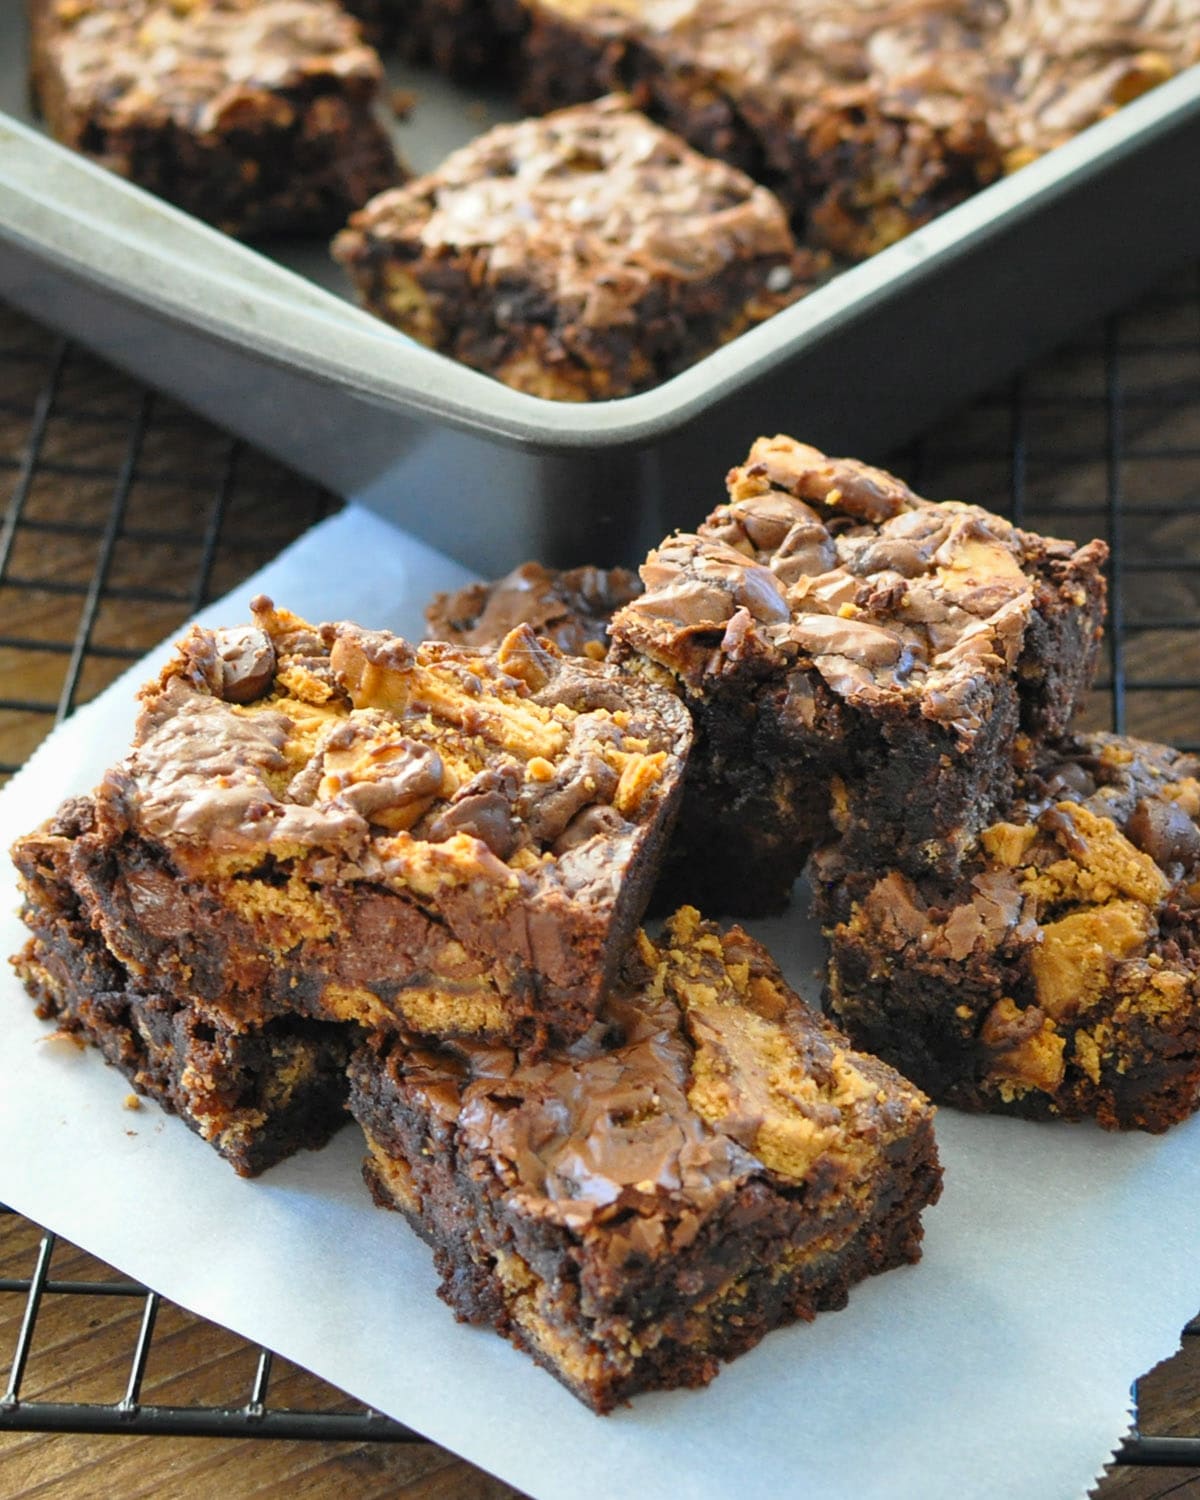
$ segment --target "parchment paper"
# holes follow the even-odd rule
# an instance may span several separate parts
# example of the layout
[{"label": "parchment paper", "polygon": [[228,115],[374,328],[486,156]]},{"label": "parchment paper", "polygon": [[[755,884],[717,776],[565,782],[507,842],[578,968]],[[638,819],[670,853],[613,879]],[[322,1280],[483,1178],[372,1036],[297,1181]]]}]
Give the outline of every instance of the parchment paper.
[{"label": "parchment paper", "polygon": [[[361,1141],[352,1125],[323,1153],[306,1153],[253,1181],[242,1181],[196,1136],[152,1105],[125,1111],[126,1080],[94,1054],[51,1042],[15,978],[0,977],[0,1198],[183,1305],[267,1345],[543,1500],[608,1500],[617,1495],[825,1500],[1054,1500],[1083,1495],[1127,1427],[1131,1379],[1176,1349],[1181,1326],[1200,1309],[1200,1119],[1159,1138],[939,1114],[946,1193],[929,1214],[924,1260],[855,1288],[848,1309],[770,1336],[704,1391],[652,1395],[600,1420],[493,1333],[459,1326],[437,1297],[429,1253],[398,1216],[372,1208],[359,1177]],[[353,508],[324,523],[205,617],[215,624],[240,622],[258,589],[312,619],[345,617],[420,634],[420,607],[430,590],[463,582],[462,569]],[[5,847],[70,793],[88,789],[129,742],[135,687],[150,675],[159,651],[56,732],[0,796],[0,833]],[[754,926],[801,990],[815,999],[819,945],[810,923],[799,913]],[[22,943],[13,877],[6,867],[0,897],[0,946],[7,955]]]}]

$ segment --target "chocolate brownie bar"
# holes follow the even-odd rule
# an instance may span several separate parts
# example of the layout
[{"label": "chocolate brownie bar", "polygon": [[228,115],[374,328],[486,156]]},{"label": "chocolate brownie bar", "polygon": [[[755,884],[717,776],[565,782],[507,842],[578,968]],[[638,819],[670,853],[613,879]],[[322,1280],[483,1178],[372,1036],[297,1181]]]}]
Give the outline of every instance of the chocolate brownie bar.
[{"label": "chocolate brownie bar", "polygon": [[695,533],[671,536],[641,567],[647,592],[617,613],[611,627],[614,661],[681,692],[698,731],[664,900],[691,899],[712,909],[748,913],[781,907],[811,848],[838,830],[850,857],[906,869],[951,868],[980,830],[995,819],[1012,790],[1017,746],[1063,733],[1093,671],[1103,611],[1105,546],[1097,541],[1082,547],[1028,533],[973,505],[924,501],[896,477],[853,460],[833,459],[788,437],[758,440],[745,463],[729,473],[729,499]]},{"label": "chocolate brownie bar", "polygon": [[145,688],[131,755],[106,775],[82,816],[17,843],[17,863],[52,842],[85,917],[121,964],[171,998],[220,1010],[239,1028],[290,1015],[538,1042],[585,1031],[642,915],[678,798],[691,731],[686,711],[672,696],[623,678],[608,665],[563,657],[524,627],[487,653],[432,642],[419,646],[346,623],[313,627],[260,597],[253,626],[223,632],[193,628],[158,679]]},{"label": "chocolate brownie bar", "polygon": [[401,179],[389,138],[371,113],[382,75],[378,56],[361,38],[356,22],[327,0],[32,0],[32,87],[50,130],[57,139],[182,208],[234,234],[250,237],[287,232],[330,232],[371,196]]},{"label": "chocolate brownie bar", "polygon": [[33,934],[13,964],[37,1002],[38,1014],[96,1046],[134,1085],[209,1141],[242,1175],[253,1176],[301,1148],[318,1148],[346,1122],[347,1063],[360,1030],[355,1025],[288,1016],[246,1026],[225,1011],[158,990],[154,972],[138,974],[118,959],[95,928],[72,884],[69,850],[93,815],[89,799],[67,803],[43,836],[23,839],[16,852],[25,896],[24,917]]},{"label": "chocolate brownie bar", "polygon": [[424,613],[433,638],[476,647],[496,644],[514,627],[527,623],[540,637],[551,640],[563,654],[601,660],[607,652],[608,626],[615,611],[642,593],[639,575],[623,568],[608,570],[587,566],[562,571],[550,570],[535,562],[524,563],[496,582],[471,584],[456,592],[436,594]]},{"label": "chocolate brownie bar", "polygon": [[662,381],[801,296],[817,273],[817,259],[796,249],[781,207],[771,194],[725,164],[708,161],[614,97],[541,118],[497,127],[449,157],[437,171],[383,194],[358,213],[334,243],[334,254],[352,276],[365,307],[422,342],[529,394],[562,400],[606,399],[635,393]]},{"label": "chocolate brownie bar", "polygon": [[987,829],[948,878],[918,877],[856,863],[834,844],[813,858],[817,906],[830,939],[829,1005],[858,1045],[880,1053],[937,1098],[967,1109],[1070,1119],[1093,1116],[1107,1127],[1162,1131],[1200,1105],[1200,761],[1159,745],[1112,735],[1087,735],[1044,753],[1024,776],[1016,806]]},{"label": "chocolate brownie bar", "polygon": [[737,928],[723,935],[688,908],[675,915],[659,944],[642,935],[625,982],[611,994],[597,1026],[570,1050],[531,1062],[507,1050],[464,1043],[434,1047],[394,1033],[372,1035],[352,1064],[351,1108],[371,1148],[364,1173],[379,1204],[400,1209],[434,1248],[444,1298],[465,1321],[492,1324],[600,1413],[642,1390],[701,1385],[776,1326],[844,1305],[850,1285],[919,1256],[922,1209],[938,1197],[940,1178],[928,1101],[883,1063],[852,1052],[844,1037],[789,990],[767,952]]},{"label": "chocolate brownie bar", "polygon": [[530,0],[533,27],[526,43],[523,99],[530,110],[544,110],[619,88],[703,151],[726,158],[776,189],[805,235],[849,258],[868,256],[1200,58],[1195,8],[1190,0],[1122,0],[1102,6],[1078,0],[763,0]]}]

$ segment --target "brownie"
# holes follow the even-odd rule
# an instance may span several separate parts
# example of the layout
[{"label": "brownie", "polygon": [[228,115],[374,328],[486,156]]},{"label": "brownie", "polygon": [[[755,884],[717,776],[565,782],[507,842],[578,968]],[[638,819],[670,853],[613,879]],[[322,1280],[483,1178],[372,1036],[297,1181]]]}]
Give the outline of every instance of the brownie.
[{"label": "brownie", "polygon": [[17,863],[52,850],[85,915],[118,962],[168,996],[216,1008],[240,1028],[291,1015],[541,1043],[585,1031],[642,915],[680,794],[691,725],[679,701],[599,663],[565,657],[522,626],[490,652],[407,641],[345,623],[314,627],[259,597],[252,626],[219,632],[194,626],[158,679],[144,688],[132,751],[70,815],[16,844]]},{"label": "brownie", "polygon": [[379,1204],[399,1209],[433,1247],[443,1296],[461,1320],[493,1325],[599,1413],[643,1390],[701,1385],[775,1327],[844,1305],[851,1284],[919,1256],[922,1209],[939,1195],[940,1177],[928,1100],[886,1065],[851,1051],[845,1037],[792,993],[765,950],[737,928],[724,934],[684,908],[657,943],[644,935],[592,1031],[568,1050],[530,1062],[508,1050],[468,1043],[431,1046],[393,1032],[373,1034],[351,1064],[351,1110],[369,1140],[366,1178]]},{"label": "brownie", "polygon": [[744,914],[780,909],[812,846],[840,832],[850,857],[910,870],[950,869],[977,834],[995,818],[1011,793],[1018,750],[1062,733],[1092,676],[1103,614],[1105,546],[1042,538],[970,504],[924,501],[894,476],[850,459],[833,459],[788,437],[760,439],[728,479],[729,497],[694,534],[674,534],[641,567],[646,592],[615,615],[612,658],[630,672],[676,688],[691,709],[696,732],[680,824],[661,898]]},{"label": "brownie", "polygon": [[56,139],[229,233],[249,237],[288,232],[332,233],[350,211],[402,177],[388,137],[371,111],[382,77],[378,56],[361,38],[356,22],[327,0],[47,0],[31,0],[33,93]]},{"label": "brownie", "polygon": [[578,401],[631,395],[664,380],[801,296],[818,272],[817,258],[796,249],[783,210],[772,195],[729,166],[705,159],[614,96],[539,119],[498,126],[447,158],[437,171],[381,195],[360,211],[334,243],[334,254],[351,276],[366,307],[418,340],[522,391],[553,399]]},{"label": "brownie", "polygon": [[538,636],[549,640],[566,655],[603,659],[607,651],[609,623],[615,611],[642,593],[639,575],[622,567],[607,571],[591,565],[567,570],[551,570],[532,560],[519,566],[495,582],[471,584],[454,593],[437,593],[424,612],[432,637],[474,647],[495,645],[514,627],[527,623]]},{"label": "brownie", "polygon": [[899,0],[579,0],[530,0],[532,19],[523,72],[523,102],[532,110],[544,110],[619,88],[701,150],[727,159],[776,189],[806,234],[843,256],[859,259],[893,242],[991,181],[1049,149],[1200,57],[1193,0],[1100,5],[1084,0],[933,0],[915,5]]},{"label": "brownie", "polygon": [[38,1014],[93,1045],[143,1093],[183,1119],[243,1175],[254,1176],[299,1149],[321,1147],[346,1121],[347,1063],[360,1031],[355,1025],[288,1016],[246,1026],[224,1012],[158,989],[154,972],[137,974],[114,954],[92,923],[70,880],[70,833],[91,814],[88,803],[67,804],[45,838],[29,837],[19,845],[18,860],[25,897],[24,916],[33,933],[13,964],[37,1003]]},{"label": "brownie", "polygon": [[346,0],[345,8],[360,19],[369,38],[413,61],[432,64],[439,72],[461,82],[510,79],[518,63],[518,44],[527,26],[527,12],[522,0]]},{"label": "brownie", "polygon": [[850,860],[836,844],[818,852],[811,865],[817,908],[831,941],[828,1004],[859,1045],[880,1053],[938,1099],[966,1108],[1035,1117],[1094,1118],[1108,1128],[1162,1131],[1200,1106],[1200,760],[1160,745],[1113,735],[1085,735],[1045,752],[1023,776],[1016,804],[981,836],[948,878],[917,878]]}]

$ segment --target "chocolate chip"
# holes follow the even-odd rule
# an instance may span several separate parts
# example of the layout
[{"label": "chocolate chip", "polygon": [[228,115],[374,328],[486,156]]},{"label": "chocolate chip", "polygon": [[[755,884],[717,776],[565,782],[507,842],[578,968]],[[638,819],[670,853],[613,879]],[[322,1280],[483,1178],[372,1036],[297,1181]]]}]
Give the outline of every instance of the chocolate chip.
[{"label": "chocolate chip", "polygon": [[1080,833],[1074,820],[1065,808],[1052,807],[1045,810],[1038,819],[1039,828],[1056,836],[1069,855],[1078,860],[1085,860],[1089,851],[1087,842]]},{"label": "chocolate chip", "polygon": [[1200,832],[1195,823],[1177,803],[1168,799],[1147,798],[1139,801],[1130,817],[1125,831],[1130,840],[1162,868],[1178,863],[1190,868],[1200,862]]},{"label": "chocolate chip", "polygon": [[50,824],[49,833],[53,836],[72,839],[92,831],[95,825],[96,815],[94,802],[91,797],[82,796],[68,799],[59,808]]},{"label": "chocolate chip", "polygon": [[733,614],[736,607],[733,599],[725,589],[708,583],[698,577],[672,583],[649,592],[631,605],[630,609],[641,615],[664,618],[685,627],[724,624]]},{"label": "chocolate chip", "polygon": [[846,547],[845,566],[857,576],[863,577],[880,572],[893,572],[911,580],[929,570],[930,560],[929,553],[906,538],[884,536],[872,539],[864,546],[857,548]]},{"label": "chocolate chip", "polygon": [[549,844],[558,838],[581,810],[591,803],[610,803],[619,779],[617,773],[597,755],[587,754],[580,761],[566,767],[552,780],[545,783],[528,782],[522,791],[518,809],[532,837],[540,843]]},{"label": "chocolate chip", "polygon": [[783,584],[789,585],[804,576],[817,576],[834,568],[837,562],[836,547],[827,529],[817,521],[800,521],[791,528],[782,541],[770,564],[771,570]]},{"label": "chocolate chip", "polygon": [[479,839],[499,858],[505,860],[512,854],[518,842],[519,830],[515,820],[513,803],[520,784],[520,773],[513,765],[484,770],[460,788],[446,808],[433,820],[426,835],[430,842],[443,842],[458,833],[465,833]]},{"label": "chocolate chip", "polygon": [[380,762],[374,775],[350,782],[339,791],[338,799],[362,816],[371,819],[386,809],[398,809],[437,796],[442,787],[444,770],[440,755],[433,749],[410,741],[405,743],[403,756]]},{"label": "chocolate chip", "polygon": [[517,831],[512,816],[512,806],[500,792],[492,791],[465,797],[446,808],[433,822],[429,834],[430,842],[441,842],[459,833],[465,833],[479,839],[500,859],[506,860],[514,850],[517,840]]},{"label": "chocolate chip", "polygon": [[1052,796],[1072,793],[1084,798],[1092,796],[1096,790],[1096,782],[1088,769],[1078,762],[1068,761],[1058,766],[1046,781],[1047,792]]},{"label": "chocolate chip", "polygon": [[214,643],[221,666],[221,678],[218,694],[225,702],[247,704],[265,695],[273,684],[276,665],[276,650],[267,634],[255,626],[214,631]]},{"label": "chocolate chip", "polygon": [[556,855],[562,855],[595,836],[613,837],[627,826],[625,821],[612,806],[605,804],[584,807],[568,824],[552,846],[552,852]]},{"label": "chocolate chip", "polygon": [[736,503],[731,508],[732,513],[740,523],[751,543],[759,552],[774,552],[781,548],[789,534],[797,528],[810,529],[814,526],[827,536],[815,511],[803,502],[778,491]]},{"label": "chocolate chip", "polygon": [[733,596],[736,603],[748,610],[755,619],[765,623],[779,623],[790,619],[791,611],[770,571],[758,565],[746,565],[740,578],[735,580]]}]

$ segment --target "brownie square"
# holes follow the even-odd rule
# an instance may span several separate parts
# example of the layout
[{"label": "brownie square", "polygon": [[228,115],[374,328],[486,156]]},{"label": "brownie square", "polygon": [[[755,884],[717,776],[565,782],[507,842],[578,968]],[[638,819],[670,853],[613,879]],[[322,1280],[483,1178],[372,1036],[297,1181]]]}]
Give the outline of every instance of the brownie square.
[{"label": "brownie square", "polygon": [[1095,1118],[1108,1128],[1160,1131],[1197,1110],[1200,1095],[1200,761],[1161,745],[1113,735],[1087,735],[1044,751],[1023,777],[1017,801],[945,877],[917,877],[860,863],[835,844],[819,852],[811,864],[817,910],[831,942],[828,1004],[858,1045],[880,1053],[934,1096],[959,1107],[1040,1118]]},{"label": "brownie square", "polygon": [[844,1305],[851,1284],[919,1256],[922,1209],[937,1198],[941,1177],[926,1098],[884,1064],[852,1052],[843,1036],[790,991],[767,953],[738,928],[723,934],[688,908],[676,914],[659,943],[642,934],[623,983],[611,994],[595,1028],[571,1049],[530,1062],[509,1051],[466,1043],[431,1046],[393,1032],[372,1035],[352,1063],[351,1109],[369,1139],[365,1175],[379,1204],[399,1209],[434,1248],[443,1297],[462,1320],[493,1325],[600,1413],[642,1390],[701,1385],[775,1327]]},{"label": "brownie square", "polygon": [[539,636],[549,640],[564,654],[602,660],[608,650],[608,626],[615,611],[641,594],[642,584],[637,574],[624,568],[605,570],[590,565],[567,570],[550,570],[535,562],[524,563],[496,582],[471,584],[456,592],[436,595],[424,611],[432,638],[475,647],[495,645],[514,627],[525,623]]},{"label": "brownie square", "polygon": [[343,623],[314,627],[259,597],[252,626],[222,632],[193,628],[159,678],[144,689],[132,752],[93,793],[14,848],[19,866],[50,852],[115,960],[165,995],[219,1009],[239,1028],[284,1016],[405,1026],[423,1032],[516,1038],[532,1044],[585,1031],[642,915],[676,808],[691,731],[686,712],[672,696],[622,677],[607,665],[563,657],[522,627],[491,652],[406,640]]},{"label": "brownie square", "polygon": [[1200,52],[1190,0],[1165,0],[1149,18],[1144,7],[1107,7],[1040,0],[1018,5],[936,0],[929,4],[888,6],[873,0],[592,0],[530,0],[531,22],[522,77],[525,106],[538,112],[619,88],[702,151],[728,160],[777,190],[803,236],[852,260],[872,254],[1197,60]]},{"label": "brownie square", "polygon": [[692,712],[697,735],[664,897],[744,914],[780,908],[812,847],[839,832],[852,859],[909,870],[948,869],[1008,802],[1019,751],[1064,731],[1093,674],[1103,614],[1107,548],[1039,537],[973,505],[922,500],[896,477],[853,460],[833,459],[788,437],[760,440],[728,479],[729,497],[694,534],[672,535],[641,567],[646,593],[617,613],[611,625],[614,662],[677,690]]},{"label": "brownie square", "polygon": [[795,247],[784,213],[772,195],[723,163],[708,161],[614,97],[537,119],[497,127],[446,159],[438,170],[382,195],[357,214],[334,244],[334,256],[347,268],[366,307],[420,341],[520,390],[553,399],[578,401],[619,397],[650,388],[796,299],[811,283],[819,263]]},{"label": "brownie square", "polygon": [[372,195],[399,181],[401,173],[386,133],[371,112],[383,74],[377,54],[361,40],[357,23],[328,0],[32,0],[32,90],[54,137],[187,211],[233,234],[250,237],[289,232],[329,233]]},{"label": "brownie square", "polygon": [[36,1002],[38,1015],[94,1046],[144,1094],[184,1120],[244,1176],[254,1176],[300,1149],[321,1147],[346,1121],[347,1063],[360,1031],[355,1025],[289,1016],[249,1025],[223,1009],[158,989],[154,972],[137,974],[116,957],[95,927],[72,885],[69,838],[62,835],[88,808],[69,804],[44,838],[30,836],[19,845],[18,860],[25,900],[22,914],[32,934],[13,964]]}]

